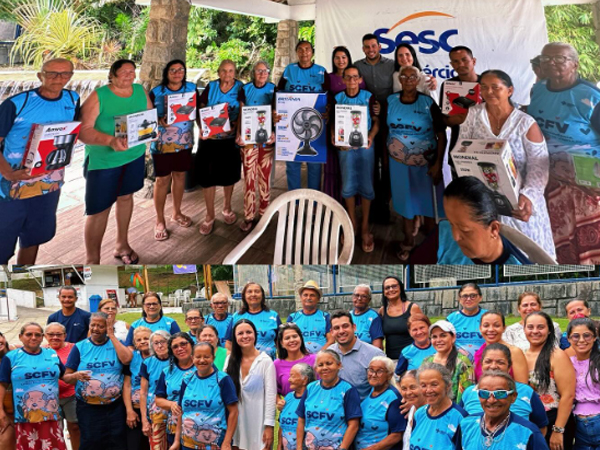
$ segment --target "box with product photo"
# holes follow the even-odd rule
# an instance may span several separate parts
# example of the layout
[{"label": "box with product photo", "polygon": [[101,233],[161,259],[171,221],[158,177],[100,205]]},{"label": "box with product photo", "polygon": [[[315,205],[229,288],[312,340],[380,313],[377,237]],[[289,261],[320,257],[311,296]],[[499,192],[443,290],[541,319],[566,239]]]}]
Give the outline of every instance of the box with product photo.
[{"label": "box with product photo", "polygon": [[216,105],[203,108],[199,110],[201,126],[202,137],[210,137],[231,131],[231,128],[228,111],[228,103],[222,103]]},{"label": "box with product photo", "polygon": [[327,157],[327,148],[325,124],[323,115],[326,111],[327,101],[327,95],[323,93],[276,93],[276,112],[282,116],[276,127],[276,152],[275,159],[281,161],[316,163],[325,164]]},{"label": "box with product photo", "polygon": [[572,153],[571,156],[573,163],[575,175],[575,183],[581,186],[592,188],[600,188],[600,157],[597,151],[593,150],[594,151],[587,151],[580,153]]},{"label": "box with product photo", "polygon": [[158,122],[156,109],[152,109],[126,115],[115,116],[115,137],[126,137],[129,148],[156,140],[158,136]]},{"label": "box with product photo", "polygon": [[196,100],[197,96],[195,91],[193,92],[188,92],[176,94],[166,95],[165,98],[166,123],[169,125],[182,122],[193,121],[196,119]]},{"label": "box with product photo", "polygon": [[359,105],[343,105],[337,104],[335,107],[335,145],[341,147],[346,147],[359,148],[368,146],[368,117],[367,106]]},{"label": "box with product photo", "polygon": [[441,109],[443,114],[447,115],[466,114],[470,107],[482,102],[479,83],[475,82],[445,81],[443,87],[444,90]]},{"label": "box with product photo", "polygon": [[62,169],[70,163],[74,147],[76,143],[80,129],[81,122],[56,122],[45,124],[35,124],[32,126],[28,142],[23,156],[22,167],[28,170],[28,174],[32,176],[39,175],[46,172]]},{"label": "box with product photo", "polygon": [[264,144],[268,141],[272,134],[272,114],[270,105],[263,105],[261,106],[243,106],[241,112],[241,123],[242,137],[245,144]]},{"label": "box with product photo", "polygon": [[451,154],[458,176],[473,176],[481,180],[493,193],[495,204],[500,215],[510,216],[513,209],[518,209],[518,202],[521,180],[511,148],[506,140],[490,139],[459,139]]}]

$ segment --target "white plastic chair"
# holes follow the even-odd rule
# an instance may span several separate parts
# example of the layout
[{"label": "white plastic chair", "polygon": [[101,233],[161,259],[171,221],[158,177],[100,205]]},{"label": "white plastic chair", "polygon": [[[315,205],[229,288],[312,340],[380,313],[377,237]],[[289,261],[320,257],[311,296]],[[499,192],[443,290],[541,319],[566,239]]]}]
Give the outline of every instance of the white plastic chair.
[{"label": "white plastic chair", "polygon": [[[272,202],[256,226],[243,241],[234,248],[224,259],[223,264],[235,264],[243,256],[265,231],[274,215],[279,213],[275,242],[274,264],[351,264],[355,243],[353,226],[345,209],[335,200],[326,194],[310,189],[297,189],[281,195]],[[345,239],[340,253],[340,238],[341,232]]]},{"label": "white plastic chair", "polygon": [[506,238],[520,250],[526,254],[531,262],[535,264],[556,265],[557,263],[551,256],[546,253],[546,251],[535,242],[518,230],[509,226],[510,225],[501,224],[500,230],[500,234]]}]

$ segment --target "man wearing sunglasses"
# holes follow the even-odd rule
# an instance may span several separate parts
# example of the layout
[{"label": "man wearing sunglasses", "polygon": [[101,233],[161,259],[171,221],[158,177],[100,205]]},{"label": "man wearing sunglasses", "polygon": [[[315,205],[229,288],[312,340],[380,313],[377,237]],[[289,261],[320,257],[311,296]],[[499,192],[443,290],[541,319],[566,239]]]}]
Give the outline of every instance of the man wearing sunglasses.
[{"label": "man wearing sunglasses", "polygon": [[0,264],[7,264],[9,259],[13,256],[18,242],[20,247],[17,256],[17,264],[34,264],[36,259],[39,246],[51,240],[56,233],[56,214],[60,193],[60,189],[64,181],[64,168],[31,177],[27,170],[22,168],[22,160],[33,124],[46,124],[56,122],[70,122],[78,119],[80,106],[79,95],[75,92],[64,88],[73,75],[73,64],[65,59],[54,59],[45,62],[37,76],[42,84],[34,89],[22,92],[5,100],[0,106],[0,216],[12,219],[0,221]]},{"label": "man wearing sunglasses", "polygon": [[520,416],[510,411],[511,405],[515,402],[517,395],[515,382],[507,373],[499,371],[488,371],[483,374],[479,381],[478,395],[484,412],[468,416],[462,420],[454,436],[455,450],[489,450],[510,449],[529,450],[549,450],[546,442],[538,427]]}]

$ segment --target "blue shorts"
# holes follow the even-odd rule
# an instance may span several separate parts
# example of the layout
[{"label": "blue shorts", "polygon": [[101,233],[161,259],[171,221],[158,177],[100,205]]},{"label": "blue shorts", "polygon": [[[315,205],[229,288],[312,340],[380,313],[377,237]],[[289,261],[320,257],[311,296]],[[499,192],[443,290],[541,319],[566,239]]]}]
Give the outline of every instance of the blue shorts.
[{"label": "blue shorts", "polygon": [[373,200],[375,196],[373,185],[374,163],[374,146],[368,148],[361,148],[357,149],[351,148],[347,150],[339,150],[338,154],[342,179],[342,198],[350,198],[359,195],[367,200]]},{"label": "blue shorts", "polygon": [[60,189],[54,192],[25,199],[13,200],[0,203],[0,264],[7,264],[9,259],[13,256],[18,241],[21,248],[34,246],[49,242],[56,234],[56,214],[60,193]]},{"label": "blue shorts", "polygon": [[85,195],[86,215],[92,215],[97,214],[102,212],[109,208],[116,202],[118,197],[135,193],[142,188],[144,184],[145,166],[145,154],[133,161],[120,167],[107,169],[87,170],[87,158],[84,167],[84,175],[86,179],[86,191]]}]

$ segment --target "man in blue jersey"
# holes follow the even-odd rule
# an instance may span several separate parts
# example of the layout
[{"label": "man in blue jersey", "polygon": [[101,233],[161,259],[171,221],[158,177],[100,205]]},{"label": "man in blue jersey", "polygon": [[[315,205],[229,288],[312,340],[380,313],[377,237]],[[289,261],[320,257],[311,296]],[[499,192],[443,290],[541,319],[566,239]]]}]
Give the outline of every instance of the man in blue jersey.
[{"label": "man in blue jersey", "polygon": [[[323,93],[329,91],[329,79],[325,68],[312,62],[314,49],[311,43],[307,41],[299,41],[296,47],[298,62],[289,64],[285,69],[277,87],[278,91],[283,92],[306,93]],[[301,163],[297,162],[286,162],[286,170],[288,190],[292,190],[301,188]],[[307,164],[308,178],[308,189],[320,190],[321,182],[321,164],[311,163]]]},{"label": "man in blue jersey", "polygon": [[62,308],[58,311],[50,315],[47,320],[47,324],[55,322],[62,324],[65,328],[67,333],[66,342],[75,343],[79,342],[87,338],[88,334],[91,313],[75,306],[77,301],[77,292],[75,288],[71,286],[64,286],[59,289],[58,298]]},{"label": "man in blue jersey", "polygon": [[371,387],[368,381],[367,370],[372,359],[376,356],[385,356],[382,350],[370,344],[361,341],[356,335],[356,326],[353,322],[352,315],[346,311],[337,311],[332,314],[331,321],[332,333],[335,343],[329,348],[339,354],[342,363],[342,367],[339,373],[340,378],[344,379],[357,389],[362,402],[370,392]]},{"label": "man in blue jersey", "polygon": [[459,302],[462,308],[461,310],[452,313],[446,318],[456,328],[456,345],[469,353],[471,359],[473,359],[475,352],[483,345],[485,341],[479,330],[480,326],[481,317],[487,310],[480,308],[479,304],[482,302],[482,291],[476,283],[467,283],[461,287],[458,293],[459,297]]},{"label": "man in blue jersey", "polygon": [[45,62],[37,76],[42,83],[38,88],[22,92],[4,101],[0,106],[0,216],[11,220],[0,220],[0,264],[6,264],[13,255],[18,241],[20,247],[17,256],[17,264],[34,264],[37,256],[39,245],[48,242],[54,237],[56,230],[56,214],[61,187],[64,182],[64,168],[45,173],[41,175],[31,176],[21,166],[31,129],[34,124],[46,124],[56,122],[72,122],[79,118],[80,103],[78,93],[64,89],[73,74],[73,64],[65,59],[55,59]]},{"label": "man in blue jersey", "polygon": [[373,345],[383,350],[383,340],[384,336],[381,317],[375,310],[369,307],[371,302],[372,292],[370,286],[365,284],[360,284],[355,287],[352,298],[353,304],[353,308],[350,312],[356,327],[356,336],[362,341]]},{"label": "man in blue jersey", "polygon": [[222,346],[230,349],[230,344],[227,344],[227,332],[233,318],[233,315],[228,313],[229,302],[227,296],[221,293],[217,293],[212,296],[210,303],[213,312],[206,315],[205,320],[205,324],[214,326],[217,330],[221,347]]},{"label": "man in blue jersey", "polygon": [[319,351],[329,347],[334,341],[330,332],[331,326],[330,317],[329,313],[321,311],[318,306],[322,293],[316,282],[310,279],[300,288],[299,293],[302,304],[302,309],[292,314],[287,318],[287,322],[292,322],[296,324],[302,332],[305,345],[309,352],[315,354]]}]

